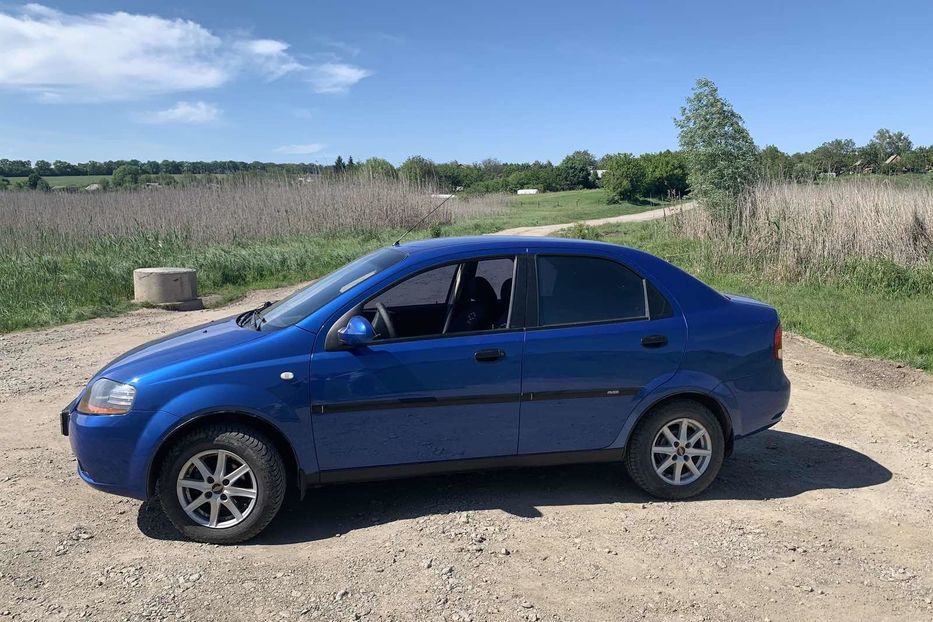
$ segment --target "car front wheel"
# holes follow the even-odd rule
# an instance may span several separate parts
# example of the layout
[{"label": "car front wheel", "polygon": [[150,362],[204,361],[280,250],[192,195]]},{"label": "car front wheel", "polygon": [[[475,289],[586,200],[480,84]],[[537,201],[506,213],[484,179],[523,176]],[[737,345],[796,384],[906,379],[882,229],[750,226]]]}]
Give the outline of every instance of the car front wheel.
[{"label": "car front wheel", "polygon": [[707,488],[719,472],[725,452],[725,442],[721,425],[711,411],[700,403],[689,400],[677,400],[661,405],[653,410],[638,424],[627,445],[625,459],[627,471],[634,482],[651,495],[666,499],[684,499],[698,494]]},{"label": "car front wheel", "polygon": [[286,486],[286,474],[282,459],[272,443],[261,434],[247,427],[228,425],[214,425],[193,431],[175,443],[162,463],[157,489],[162,507],[174,526],[188,539],[215,544],[229,544],[244,541],[257,535],[276,515],[283,502]]}]

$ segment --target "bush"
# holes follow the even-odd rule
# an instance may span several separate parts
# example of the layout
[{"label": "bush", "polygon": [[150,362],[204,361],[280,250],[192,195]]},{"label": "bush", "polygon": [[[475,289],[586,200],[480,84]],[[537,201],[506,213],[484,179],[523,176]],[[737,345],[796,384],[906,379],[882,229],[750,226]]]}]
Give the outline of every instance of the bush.
[{"label": "bush", "polygon": [[606,171],[603,175],[602,180],[603,186],[606,190],[609,203],[617,203],[621,201],[630,201],[636,199],[644,194],[646,173],[643,162],[629,153],[621,153],[605,158]]}]

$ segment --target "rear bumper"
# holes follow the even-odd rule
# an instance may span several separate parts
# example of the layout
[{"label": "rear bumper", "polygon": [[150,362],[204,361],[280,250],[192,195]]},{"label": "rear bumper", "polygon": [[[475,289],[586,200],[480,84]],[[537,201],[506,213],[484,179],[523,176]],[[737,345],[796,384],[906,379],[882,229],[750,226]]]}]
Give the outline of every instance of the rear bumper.
[{"label": "rear bumper", "polygon": [[757,375],[733,381],[728,381],[717,387],[717,393],[724,390],[731,394],[733,404],[732,411],[735,438],[745,437],[773,426],[781,421],[789,403],[791,388],[790,382],[780,368],[776,373],[767,378]]}]

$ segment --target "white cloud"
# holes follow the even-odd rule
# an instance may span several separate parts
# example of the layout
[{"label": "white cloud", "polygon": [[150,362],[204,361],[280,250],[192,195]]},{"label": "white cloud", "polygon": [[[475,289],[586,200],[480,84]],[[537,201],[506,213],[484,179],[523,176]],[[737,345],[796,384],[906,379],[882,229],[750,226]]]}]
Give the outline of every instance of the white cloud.
[{"label": "white cloud", "polygon": [[179,101],[173,107],[152,113],[142,118],[143,122],[156,124],[175,123],[200,124],[213,122],[219,120],[222,110],[215,105],[202,101],[193,102]]},{"label": "white cloud", "polygon": [[244,57],[261,69],[268,79],[276,79],[290,72],[306,69],[303,65],[298,62],[287,52],[289,45],[281,41],[268,39],[258,39],[238,42],[237,46],[241,52],[245,52]]},{"label": "white cloud", "polygon": [[275,149],[275,152],[284,154],[297,155],[306,155],[316,153],[322,151],[327,145],[316,143],[306,144],[284,145]]},{"label": "white cloud", "polygon": [[288,73],[310,70],[290,56],[287,43],[270,39],[223,39],[194,21],[122,12],[75,15],[31,3],[22,8],[20,14],[0,13],[0,87],[34,93],[42,102],[104,101],[137,99],[152,95],[216,88],[228,82],[241,72],[259,71],[272,80]]},{"label": "white cloud", "polygon": [[361,80],[372,75],[372,72],[363,68],[345,63],[333,62],[327,62],[309,68],[309,80],[315,92],[331,94],[344,93],[352,86]]}]

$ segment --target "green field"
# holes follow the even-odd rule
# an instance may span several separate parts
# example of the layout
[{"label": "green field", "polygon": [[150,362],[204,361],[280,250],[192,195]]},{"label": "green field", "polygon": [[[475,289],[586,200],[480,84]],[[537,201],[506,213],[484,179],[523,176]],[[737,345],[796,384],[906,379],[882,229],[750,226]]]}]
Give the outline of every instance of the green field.
[{"label": "green field", "polygon": [[888,290],[887,283],[857,285],[843,278],[830,283],[824,280],[784,283],[765,278],[753,270],[729,270],[713,266],[708,242],[681,238],[673,234],[665,221],[609,225],[597,229],[603,240],[639,248],[664,258],[696,276],[719,291],[747,295],[768,303],[778,309],[785,328],[840,350],[852,353],[889,359],[933,372],[933,296],[926,294],[895,293]]},{"label": "green field", "polygon": [[[52,176],[44,177],[51,187],[64,187],[69,186],[84,187],[97,182],[103,178],[108,180],[113,176],[109,175],[80,175],[76,176]],[[8,177],[7,179],[13,184],[18,181],[26,181],[28,177]]]}]

